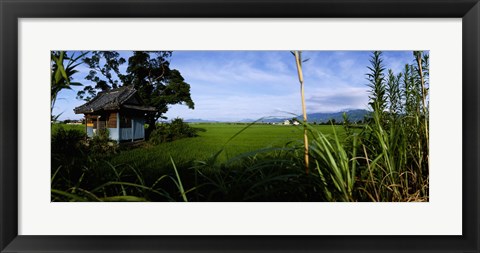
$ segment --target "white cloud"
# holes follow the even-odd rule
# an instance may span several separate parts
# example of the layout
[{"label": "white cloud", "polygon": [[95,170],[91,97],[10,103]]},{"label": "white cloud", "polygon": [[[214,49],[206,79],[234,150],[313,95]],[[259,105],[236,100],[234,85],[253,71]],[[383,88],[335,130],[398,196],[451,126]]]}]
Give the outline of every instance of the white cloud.
[{"label": "white cloud", "polygon": [[334,89],[336,90],[328,89],[317,89],[317,91],[311,95],[306,97],[306,101],[307,109],[311,112],[336,112],[341,111],[347,109],[367,109],[368,101],[368,91],[367,87],[363,88],[349,87],[351,88]]},{"label": "white cloud", "polygon": [[193,86],[195,82],[209,83],[209,85],[224,86],[231,86],[241,84],[249,84],[254,83],[266,85],[275,84],[285,84],[294,82],[296,77],[294,76],[258,68],[254,67],[252,63],[234,61],[223,64],[216,62],[210,62],[189,62],[181,66],[181,71],[187,82],[191,83]]},{"label": "white cloud", "polygon": [[184,106],[172,106],[167,114],[169,118],[181,117],[184,118],[199,118],[213,120],[227,120],[258,119],[264,117],[282,117],[290,113],[299,114],[301,106],[300,97],[295,94],[279,96],[258,95],[248,96],[229,96],[218,98],[220,97],[202,97],[196,99],[201,102],[196,104],[195,110],[189,110]]}]

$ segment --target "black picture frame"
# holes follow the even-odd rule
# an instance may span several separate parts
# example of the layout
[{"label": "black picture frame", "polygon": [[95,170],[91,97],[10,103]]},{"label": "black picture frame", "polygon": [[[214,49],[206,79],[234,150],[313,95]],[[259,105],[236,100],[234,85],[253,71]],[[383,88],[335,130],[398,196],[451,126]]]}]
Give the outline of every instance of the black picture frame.
[{"label": "black picture frame", "polygon": [[[0,42],[0,74],[1,78],[0,91],[0,252],[193,252],[274,252],[460,252],[479,252],[479,194],[480,190],[479,177],[479,104],[480,36],[480,5],[478,0],[351,0],[196,0],[120,0],[116,1],[100,0],[37,0],[0,0],[1,33]],[[26,236],[18,235],[18,124],[18,77],[18,18],[56,18],[60,17],[74,18],[79,17],[95,18],[170,17],[182,18],[199,17],[274,18],[279,17],[321,18],[334,17],[403,18],[462,18],[462,37],[463,91],[462,95],[463,177],[462,196],[463,236]]]}]

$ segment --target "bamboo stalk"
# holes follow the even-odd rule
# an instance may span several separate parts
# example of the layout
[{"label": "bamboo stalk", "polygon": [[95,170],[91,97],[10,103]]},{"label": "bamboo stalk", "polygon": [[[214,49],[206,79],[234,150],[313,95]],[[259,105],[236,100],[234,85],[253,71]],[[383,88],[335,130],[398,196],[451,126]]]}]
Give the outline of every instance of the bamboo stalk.
[{"label": "bamboo stalk", "polygon": [[304,88],[304,84],[303,73],[301,64],[300,53],[299,51],[294,51],[294,53],[296,61],[297,71],[299,79],[301,92],[302,107],[304,126],[304,145],[306,174],[310,173],[309,172],[309,155],[308,138],[307,125],[306,127],[307,120],[306,107],[305,103]]},{"label": "bamboo stalk", "polygon": [[419,72],[421,80],[422,90],[422,99],[423,111],[425,119],[425,130],[427,146],[429,149],[429,132],[428,127],[429,129],[428,122],[427,114],[426,101],[426,92],[424,80],[422,65],[422,53],[420,52],[416,55],[417,61],[417,63],[419,68]]}]

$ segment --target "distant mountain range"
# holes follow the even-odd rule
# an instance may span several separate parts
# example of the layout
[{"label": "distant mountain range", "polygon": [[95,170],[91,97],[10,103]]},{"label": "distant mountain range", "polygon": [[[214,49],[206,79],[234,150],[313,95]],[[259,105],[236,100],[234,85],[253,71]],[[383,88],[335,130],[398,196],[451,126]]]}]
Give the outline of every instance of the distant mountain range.
[{"label": "distant mountain range", "polygon": [[[346,113],[350,121],[354,122],[356,121],[363,120],[365,116],[371,113],[367,110],[361,109],[355,109],[351,110],[343,111],[331,113],[321,113],[319,112],[315,113],[307,114],[308,122],[312,122],[323,123],[327,122],[331,119],[333,119],[337,122],[343,122],[343,113]],[[258,121],[265,123],[280,123],[286,120],[290,120],[294,117],[288,118],[265,118]],[[210,120],[196,119],[186,119],[185,122],[194,123],[210,123],[223,122],[221,121]],[[243,119],[238,121],[233,121],[236,122],[247,123],[257,121],[253,119]],[[298,115],[296,118],[300,120],[303,118],[303,115]]]},{"label": "distant mountain range", "polygon": [[217,123],[221,121],[208,120],[200,119],[185,119],[184,121],[188,123]]},{"label": "distant mountain range", "polygon": [[[368,110],[360,109],[357,109],[353,110],[339,112],[331,113],[317,113],[307,114],[308,120],[310,122],[314,122],[321,123],[326,122],[331,119],[333,119],[337,122],[343,122],[343,113],[345,112],[351,122],[354,122],[365,119],[363,118],[370,113]],[[300,120],[302,116],[298,116]]]}]

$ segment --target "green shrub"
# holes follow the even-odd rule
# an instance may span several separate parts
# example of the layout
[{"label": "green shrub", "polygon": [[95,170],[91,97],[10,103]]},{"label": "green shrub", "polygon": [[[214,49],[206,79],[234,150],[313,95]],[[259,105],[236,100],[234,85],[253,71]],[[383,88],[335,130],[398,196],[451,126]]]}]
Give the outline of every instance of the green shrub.
[{"label": "green shrub", "polygon": [[86,139],[86,135],[85,132],[74,129],[66,129],[60,125],[56,126],[54,130],[52,130],[51,141],[51,150],[52,156],[59,159],[63,157],[73,157],[77,156],[85,151],[82,141]]},{"label": "green shrub", "polygon": [[169,142],[184,138],[195,137],[199,135],[196,133],[205,129],[193,128],[188,124],[184,122],[182,118],[176,118],[170,122],[172,123],[163,123],[156,126],[156,128],[150,135],[149,141],[153,144],[157,145],[157,144],[165,142]]},{"label": "green shrub", "polygon": [[117,153],[119,145],[116,141],[110,139],[110,135],[109,130],[105,128],[106,129],[98,129],[96,134],[89,140],[88,145],[89,152],[92,156],[96,157],[100,156],[101,157],[109,156],[109,155]]},{"label": "green shrub", "polygon": [[65,188],[64,185],[70,185],[70,181],[75,181],[82,175],[82,169],[88,162],[87,150],[85,144],[86,135],[85,132],[77,129],[70,129],[58,124],[52,125],[51,142],[51,166],[52,188]]}]

